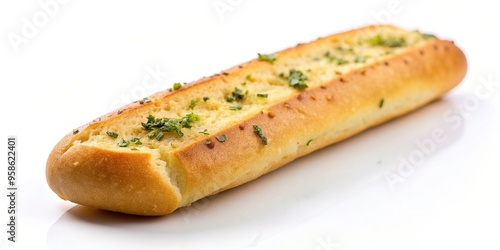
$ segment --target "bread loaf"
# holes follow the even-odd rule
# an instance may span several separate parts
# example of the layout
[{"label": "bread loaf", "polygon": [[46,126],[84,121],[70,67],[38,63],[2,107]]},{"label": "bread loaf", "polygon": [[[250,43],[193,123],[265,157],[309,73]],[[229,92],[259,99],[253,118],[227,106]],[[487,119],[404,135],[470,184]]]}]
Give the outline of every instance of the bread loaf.
[{"label": "bread loaf", "polygon": [[460,82],[466,73],[466,59],[463,53],[453,42],[439,39],[434,36],[386,25],[365,27],[325,37],[272,54],[258,54],[258,58],[189,84],[174,84],[172,89],[157,93],[116,110],[72,131],[55,146],[47,160],[46,177],[50,188],[62,198],[80,204],[97,208],[125,213],[151,216],[164,215],[207,196],[238,186],[276,169],[295,159],[354,135],[366,129],[407,113],[441,96]]}]

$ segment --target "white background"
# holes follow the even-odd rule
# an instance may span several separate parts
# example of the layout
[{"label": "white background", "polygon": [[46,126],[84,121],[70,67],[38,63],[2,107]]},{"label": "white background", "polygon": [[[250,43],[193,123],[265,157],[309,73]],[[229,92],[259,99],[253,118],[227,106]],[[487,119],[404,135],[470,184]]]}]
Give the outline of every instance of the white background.
[{"label": "white background", "polygon": [[[7,242],[7,196],[0,197],[0,249],[332,249],[500,249],[500,134],[497,129],[500,123],[500,57],[499,10],[486,1],[385,0],[373,1],[278,1],[248,0],[146,1],[62,1],[48,10],[41,6],[49,0],[35,1],[1,1],[0,6],[0,100],[1,111],[0,136],[5,153],[8,135],[18,136],[18,222],[17,243]],[[48,187],[45,180],[45,162],[50,151],[59,139],[74,128],[131,101],[169,87],[176,81],[188,82],[207,76],[256,57],[256,53],[270,53],[330,34],[369,24],[388,22],[407,29],[416,29],[454,40],[466,53],[469,64],[468,74],[462,83],[440,100],[401,118],[367,131],[346,141],[311,154],[253,182],[202,201],[167,216],[156,218],[133,217],[90,209],[60,200]],[[0,188],[6,191],[6,152],[0,170]],[[445,130],[445,142],[430,141],[435,130]]]}]

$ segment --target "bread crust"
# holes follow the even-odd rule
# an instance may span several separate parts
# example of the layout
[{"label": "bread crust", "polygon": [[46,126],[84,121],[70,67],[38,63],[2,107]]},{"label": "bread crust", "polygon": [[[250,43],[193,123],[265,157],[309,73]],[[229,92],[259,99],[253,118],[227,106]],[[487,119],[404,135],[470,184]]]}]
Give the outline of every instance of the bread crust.
[{"label": "bread crust", "polygon": [[[88,131],[118,118],[115,111],[79,129],[80,133],[68,135],[59,142],[51,153],[47,162],[47,180],[52,190],[60,196],[77,203],[108,210],[141,215],[162,215],[170,213],[179,207],[186,206],[202,198],[245,183],[282,166],[300,157],[354,135],[362,131],[409,112],[434,100],[457,85],[465,76],[467,64],[464,54],[453,42],[437,39],[432,39],[420,46],[394,55],[384,60],[373,62],[335,77],[318,86],[295,92],[286,99],[271,104],[268,108],[228,126],[213,135],[208,146],[206,139],[195,140],[169,153],[166,163],[176,174],[166,174],[154,164],[153,156],[146,152],[126,152],[79,144],[90,136]],[[123,112],[131,112],[170,98],[174,95],[181,95],[190,88],[195,88],[225,78],[227,74],[245,74],[250,71],[264,70],[265,62],[255,60],[227,70],[225,74],[220,74],[200,80],[174,92],[165,91],[151,96],[152,102],[142,105],[135,103],[123,108]],[[254,124],[261,128],[268,141],[266,146],[255,132]],[[301,53],[302,44],[278,53]],[[219,135],[225,135],[227,139],[221,142],[215,139]],[[335,35],[344,36],[355,31]]]},{"label": "bread crust", "polygon": [[168,214],[177,209],[180,199],[179,192],[166,181],[154,166],[150,154],[133,152],[127,153],[82,145],[74,146],[64,150],[73,135],[68,135],[58,143],[50,155],[47,164],[47,178],[50,188],[63,199],[68,199],[76,203],[107,210],[124,212],[132,214],[153,216]]}]

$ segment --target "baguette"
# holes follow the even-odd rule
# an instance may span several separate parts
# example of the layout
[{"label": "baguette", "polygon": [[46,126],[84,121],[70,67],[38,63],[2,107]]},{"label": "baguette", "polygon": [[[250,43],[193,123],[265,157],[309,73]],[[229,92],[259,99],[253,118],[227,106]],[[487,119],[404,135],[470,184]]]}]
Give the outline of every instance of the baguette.
[{"label": "baguette", "polygon": [[50,188],[63,199],[91,207],[131,214],[154,216],[169,214],[180,207],[187,206],[200,199],[251,181],[300,157],[354,135],[366,129],[407,113],[438,98],[458,84],[465,76],[467,65],[465,55],[452,41],[442,40],[430,35],[386,25],[363,27],[326,37],[272,54],[260,54],[258,58],[186,85],[174,84],[174,89],[159,92],[100,117],[68,134],[54,148],[47,159],[46,176]]}]

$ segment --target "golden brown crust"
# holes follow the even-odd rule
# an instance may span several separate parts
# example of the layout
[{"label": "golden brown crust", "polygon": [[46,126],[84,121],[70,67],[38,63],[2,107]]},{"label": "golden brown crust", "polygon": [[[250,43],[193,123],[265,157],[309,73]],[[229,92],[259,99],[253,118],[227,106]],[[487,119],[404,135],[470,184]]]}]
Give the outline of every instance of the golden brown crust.
[{"label": "golden brown crust", "polygon": [[152,163],[150,154],[130,152],[126,153],[81,145],[67,148],[67,144],[72,136],[68,135],[53,149],[48,159],[46,175],[50,188],[61,197],[80,204],[103,209],[141,215],[163,215],[174,211],[178,206],[180,199],[179,192],[166,182]]},{"label": "golden brown crust", "polygon": [[[437,98],[460,82],[466,72],[466,62],[463,54],[452,42],[436,40],[414,51],[398,55],[389,60],[377,63],[347,74],[320,87],[301,92],[280,103],[275,104],[268,111],[229,127],[219,133],[227,135],[227,140],[222,143],[214,140],[215,148],[208,148],[202,140],[174,153],[179,160],[178,167],[183,168],[188,184],[184,189],[182,206],[206,196],[242,184],[277,168],[299,157],[349,137],[371,127],[406,113]],[[258,125],[269,139],[268,145],[263,145],[259,137],[253,131],[253,125]],[[381,99],[384,99],[383,108],[379,107]]]},{"label": "golden brown crust", "polygon": [[[92,130],[121,119],[115,112],[102,117],[85,127],[80,128],[80,133],[66,136],[54,149],[47,162],[47,181],[54,192],[74,202],[109,210],[142,215],[159,215],[169,213],[179,207],[188,205],[201,198],[248,182],[297,158],[413,110],[437,98],[458,84],[464,77],[467,66],[465,57],[461,50],[449,41],[432,39],[419,46],[370,63],[332,78],[318,86],[295,92],[287,98],[271,104],[260,112],[228,125],[212,134],[207,145],[207,139],[194,140],[160,157],[172,171],[166,173],[154,163],[153,155],[146,152],[122,151],[81,144],[78,142],[87,140]],[[221,81],[230,81],[229,76],[245,75],[251,72],[269,71],[268,62],[254,60],[225,71],[225,73],[202,79],[173,92],[167,91],[152,95],[150,103],[130,105],[123,109],[123,114],[148,108],[175,97],[185,95],[191,90],[213,85]],[[300,56],[305,44],[279,52],[279,55]],[[318,46],[330,39],[348,36],[360,29],[317,40]],[[254,125],[259,127],[268,140],[267,146],[255,132]],[[224,134],[227,140],[220,142],[214,138]],[[376,26],[370,26],[360,30],[368,32]]]}]

